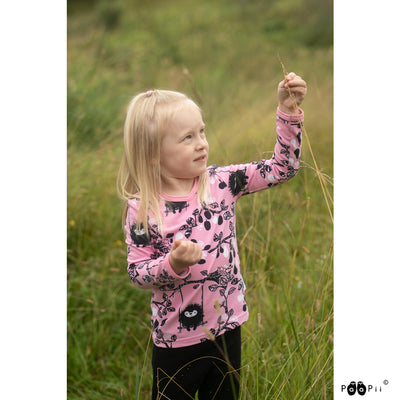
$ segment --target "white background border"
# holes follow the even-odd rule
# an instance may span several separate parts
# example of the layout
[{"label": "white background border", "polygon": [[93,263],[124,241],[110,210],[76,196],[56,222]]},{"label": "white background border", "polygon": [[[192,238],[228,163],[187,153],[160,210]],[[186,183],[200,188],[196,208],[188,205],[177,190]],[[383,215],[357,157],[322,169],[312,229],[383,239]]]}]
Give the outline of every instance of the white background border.
[{"label": "white background border", "polygon": [[[63,399],[66,394],[66,125],[66,2],[42,1],[3,2],[0,11],[0,33],[2,60],[0,64],[1,124],[0,164],[1,178],[1,269],[0,288],[1,320],[1,371],[0,399]],[[353,380],[380,386],[386,378],[390,383],[379,393],[370,393],[367,398],[390,399],[400,398],[399,339],[398,322],[400,300],[398,282],[400,238],[399,181],[400,118],[399,113],[399,19],[395,1],[373,1],[335,0],[335,334],[335,399],[350,398],[339,388]]]},{"label": "white background border", "polygon": [[[399,151],[400,147],[399,100],[399,32],[398,8],[395,1],[371,1],[335,0],[335,100],[334,104],[335,204],[335,251],[334,255],[335,271],[335,399],[349,399],[347,392],[342,393],[340,385],[347,385],[352,381],[362,381],[366,384],[382,386],[382,392],[371,392],[365,397],[392,400],[400,398],[399,308],[400,304],[398,273],[400,265],[399,251],[400,247]],[[383,384],[384,379],[388,381],[388,386]]]}]

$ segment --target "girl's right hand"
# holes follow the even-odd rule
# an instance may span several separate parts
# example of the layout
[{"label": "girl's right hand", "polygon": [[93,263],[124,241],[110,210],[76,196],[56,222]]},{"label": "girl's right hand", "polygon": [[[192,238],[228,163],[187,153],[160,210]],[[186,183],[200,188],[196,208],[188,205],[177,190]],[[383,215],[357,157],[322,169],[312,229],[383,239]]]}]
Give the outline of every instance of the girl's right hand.
[{"label": "girl's right hand", "polygon": [[173,244],[170,253],[169,262],[175,273],[180,274],[188,267],[197,263],[201,260],[202,254],[202,249],[199,244],[187,240],[183,241],[176,239]]}]

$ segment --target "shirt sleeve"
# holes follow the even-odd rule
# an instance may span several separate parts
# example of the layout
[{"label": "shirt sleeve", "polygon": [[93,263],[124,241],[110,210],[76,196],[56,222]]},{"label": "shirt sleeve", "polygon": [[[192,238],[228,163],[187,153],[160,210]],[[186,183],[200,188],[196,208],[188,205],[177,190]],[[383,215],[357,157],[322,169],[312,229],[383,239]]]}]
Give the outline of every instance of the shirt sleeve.
[{"label": "shirt sleeve", "polygon": [[128,263],[127,270],[133,284],[138,287],[144,289],[150,289],[165,285],[171,288],[180,283],[189,275],[189,268],[179,275],[175,273],[169,261],[169,253],[173,241],[173,237],[162,238],[155,226],[150,226],[150,231],[149,236],[146,236],[143,231],[137,228],[135,222],[135,207],[130,206],[128,201],[128,212],[125,226],[126,240],[128,250],[127,259]]},{"label": "shirt sleeve", "polygon": [[[242,195],[259,191],[278,185],[290,179],[296,175],[299,169],[300,162],[302,135],[302,123],[304,119],[304,112],[300,109],[300,115],[292,115],[286,114],[278,109],[276,119],[276,129],[277,137],[274,149],[273,156],[269,159],[264,159],[260,161],[246,164],[233,165],[226,167],[218,168],[218,174],[213,179],[218,179],[220,188],[227,187],[234,198],[238,198]],[[213,169],[210,174],[213,175]]]}]

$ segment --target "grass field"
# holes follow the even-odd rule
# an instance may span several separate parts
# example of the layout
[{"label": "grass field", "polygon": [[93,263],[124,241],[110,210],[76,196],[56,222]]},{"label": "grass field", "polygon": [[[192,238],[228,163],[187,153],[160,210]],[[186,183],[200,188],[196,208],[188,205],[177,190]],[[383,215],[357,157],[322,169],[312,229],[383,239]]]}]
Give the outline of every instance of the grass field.
[{"label": "grass field", "polygon": [[135,93],[152,88],[168,88],[185,92],[201,103],[207,127],[211,163],[220,165],[252,161],[271,156],[275,140],[276,91],[278,82],[283,79],[281,60],[287,70],[296,72],[308,82],[309,93],[302,107],[306,114],[301,168],[297,177],[281,186],[243,198],[238,204],[238,241],[251,319],[243,326],[243,350],[241,399],[319,399],[333,399],[333,205],[331,199],[333,191],[333,81],[331,21],[333,4],[328,1],[305,0],[301,1],[156,1],[142,2],[118,0],[114,2],[100,1],[68,1],[68,387],[68,399],[149,399],[151,387],[150,293],[133,287],[126,271],[126,249],[121,223],[123,205],[116,195],[116,178],[122,153],[122,129],[127,102]]}]

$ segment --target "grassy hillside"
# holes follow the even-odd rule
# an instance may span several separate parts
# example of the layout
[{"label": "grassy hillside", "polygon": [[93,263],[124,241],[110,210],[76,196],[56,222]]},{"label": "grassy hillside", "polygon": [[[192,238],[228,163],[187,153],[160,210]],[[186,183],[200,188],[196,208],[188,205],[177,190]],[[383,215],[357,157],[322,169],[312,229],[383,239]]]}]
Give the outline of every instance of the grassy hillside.
[{"label": "grassy hillside", "polygon": [[150,293],[133,287],[126,272],[126,250],[121,224],[122,204],[116,194],[116,177],[122,153],[122,129],[127,102],[136,92],[153,88],[168,88],[185,92],[202,104],[210,148],[210,163],[221,164],[251,161],[270,156],[275,140],[276,87],[283,75],[280,59],[288,71],[295,71],[308,81],[309,93],[302,107],[306,115],[301,169],[297,177],[279,187],[241,199],[238,205],[238,239],[251,319],[243,327],[242,399],[331,399],[333,395],[333,322],[332,253],[333,239],[331,209],[333,163],[332,112],[332,2],[311,0],[231,1],[103,1],[68,1],[68,399],[148,399],[151,387],[150,342]]}]

